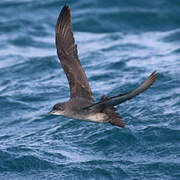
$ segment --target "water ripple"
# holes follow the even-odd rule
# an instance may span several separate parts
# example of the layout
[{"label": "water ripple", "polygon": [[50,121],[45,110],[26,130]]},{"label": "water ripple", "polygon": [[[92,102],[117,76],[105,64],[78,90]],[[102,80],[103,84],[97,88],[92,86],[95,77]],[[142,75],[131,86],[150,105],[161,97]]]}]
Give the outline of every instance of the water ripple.
[{"label": "water ripple", "polygon": [[55,30],[56,20],[60,10],[64,3],[56,0],[39,1],[31,0],[20,0],[16,2],[12,0],[1,0],[0,5],[1,24],[0,43],[0,130],[0,179],[108,179],[179,179],[180,153],[179,139],[180,123],[179,119],[180,115],[180,78],[179,45],[180,23],[178,14],[180,5],[178,1],[163,0],[155,1],[121,1],[117,0],[109,1],[69,1],[72,11],[72,20],[75,39],[78,46],[79,58],[89,80],[95,99],[99,100],[101,96],[105,94],[111,96],[127,92],[137,86],[151,73],[155,70],[159,72],[157,81],[151,88],[141,95],[130,101],[118,106],[118,110],[126,123],[126,128],[122,129],[112,126],[108,123],[100,124],[75,120],[58,116],[45,116],[55,103],[66,101],[69,97],[69,86],[65,75],[57,57],[55,46]]}]

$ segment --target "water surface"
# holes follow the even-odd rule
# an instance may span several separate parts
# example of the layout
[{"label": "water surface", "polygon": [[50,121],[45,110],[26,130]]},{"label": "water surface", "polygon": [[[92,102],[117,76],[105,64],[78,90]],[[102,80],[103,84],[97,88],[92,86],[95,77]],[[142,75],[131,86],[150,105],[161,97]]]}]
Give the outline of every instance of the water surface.
[{"label": "water surface", "polygon": [[[0,179],[4,180],[11,179],[101,179],[180,179],[180,50],[179,46],[180,40],[180,2],[168,0],[148,1],[113,0],[95,1],[86,0],[72,1],[45,0],[47,1],[23,0],[16,1],[10,0],[1,0],[0,5],[0,107]],[[79,57],[87,75],[96,101],[104,94],[111,96],[126,92],[134,88],[156,69],[160,73],[156,83],[146,92],[130,101],[118,106],[118,110],[126,123],[126,128],[122,129],[106,124],[99,124],[75,120],[57,116],[45,116],[55,103],[67,100],[69,96],[69,88],[66,77],[56,55],[55,42],[55,27],[57,18],[61,9],[66,2],[70,5],[75,39],[78,45]]]}]

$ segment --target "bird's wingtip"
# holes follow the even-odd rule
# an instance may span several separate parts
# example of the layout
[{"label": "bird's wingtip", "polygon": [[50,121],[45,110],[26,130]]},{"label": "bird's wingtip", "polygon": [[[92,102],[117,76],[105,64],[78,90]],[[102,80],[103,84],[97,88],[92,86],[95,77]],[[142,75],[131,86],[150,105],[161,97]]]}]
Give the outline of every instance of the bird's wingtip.
[{"label": "bird's wingtip", "polygon": [[69,12],[70,8],[69,5],[65,4],[62,10],[68,10]]},{"label": "bird's wingtip", "polygon": [[153,72],[150,76],[151,77],[154,79],[157,79],[158,75],[158,72],[156,70],[154,71]]}]

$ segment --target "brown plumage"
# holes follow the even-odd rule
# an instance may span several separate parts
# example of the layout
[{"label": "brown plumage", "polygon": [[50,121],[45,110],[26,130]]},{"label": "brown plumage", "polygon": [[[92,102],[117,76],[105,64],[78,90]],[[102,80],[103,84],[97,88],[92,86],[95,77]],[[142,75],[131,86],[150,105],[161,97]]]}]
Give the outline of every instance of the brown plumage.
[{"label": "brown plumage", "polygon": [[58,56],[60,59],[61,64],[65,72],[69,82],[71,98],[78,97],[84,97],[94,102],[93,96],[85,73],[80,63],[78,56],[77,46],[75,43],[73,35],[72,28],[70,13],[70,9],[68,6],[64,6],[58,18],[56,28],[56,44],[57,52]]},{"label": "brown plumage", "polygon": [[157,77],[157,73],[153,72],[142,84],[132,91],[128,93],[112,97],[102,96],[101,101],[97,103],[95,103],[90,86],[89,85],[88,80],[84,71],[80,63],[78,56],[77,46],[74,39],[72,30],[72,26],[70,13],[70,9],[68,6],[64,6],[58,18],[56,26],[56,43],[57,53],[63,68],[68,80],[70,88],[70,98],[68,102],[59,103],[54,106],[52,110],[49,114],[53,114],[66,116],[72,118],[91,121],[96,122],[108,122],[113,125],[125,128],[125,123],[122,119],[116,108],[113,106],[115,106],[133,98],[143,92],[151,86],[154,82]]}]

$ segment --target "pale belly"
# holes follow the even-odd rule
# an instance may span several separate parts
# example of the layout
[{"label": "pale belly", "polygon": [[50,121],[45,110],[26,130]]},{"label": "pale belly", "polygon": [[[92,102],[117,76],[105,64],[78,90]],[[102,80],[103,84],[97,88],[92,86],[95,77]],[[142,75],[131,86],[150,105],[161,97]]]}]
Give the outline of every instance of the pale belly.
[{"label": "pale belly", "polygon": [[77,116],[73,118],[84,120],[95,122],[101,122],[99,123],[108,122],[108,116],[104,113],[94,113],[96,114],[91,114],[83,116]]},{"label": "pale belly", "polygon": [[109,120],[108,116],[104,113],[99,113],[85,114],[87,115],[83,114],[71,114],[70,116],[70,113],[54,113],[55,115],[59,115],[75,119],[84,120],[89,121],[102,123],[104,122],[108,122]]}]

